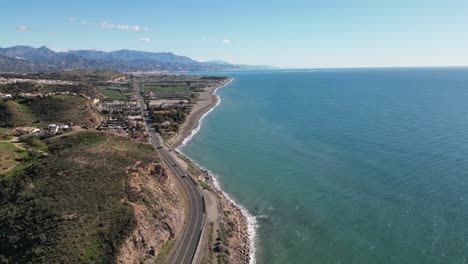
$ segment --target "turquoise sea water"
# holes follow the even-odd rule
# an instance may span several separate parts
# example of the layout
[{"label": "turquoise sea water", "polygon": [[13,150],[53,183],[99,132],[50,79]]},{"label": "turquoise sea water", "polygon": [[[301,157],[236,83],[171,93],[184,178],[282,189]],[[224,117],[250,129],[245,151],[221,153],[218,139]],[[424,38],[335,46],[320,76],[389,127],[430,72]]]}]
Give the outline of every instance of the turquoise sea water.
[{"label": "turquoise sea water", "polygon": [[427,68],[423,69],[367,69],[226,73],[236,79],[232,84],[217,91],[223,101],[204,121],[201,130],[181,151],[215,174],[226,192],[258,219],[256,263],[466,263],[468,256],[468,68]]}]

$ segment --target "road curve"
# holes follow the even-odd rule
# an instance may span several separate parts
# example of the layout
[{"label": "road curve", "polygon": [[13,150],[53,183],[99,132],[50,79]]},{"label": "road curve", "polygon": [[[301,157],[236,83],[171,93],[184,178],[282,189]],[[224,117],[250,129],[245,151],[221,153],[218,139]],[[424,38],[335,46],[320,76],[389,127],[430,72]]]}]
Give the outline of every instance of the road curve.
[{"label": "road curve", "polygon": [[172,264],[191,264],[197,249],[198,244],[201,238],[201,233],[206,219],[204,209],[202,194],[197,184],[189,174],[188,172],[183,169],[164,147],[162,143],[159,139],[156,132],[150,128],[149,121],[145,116],[146,106],[143,99],[140,94],[138,85],[133,84],[140,106],[146,130],[150,138],[151,143],[159,154],[162,160],[179,180],[186,194],[188,202],[188,214],[186,219],[185,228],[180,238],[176,244],[174,249],[174,253],[169,261]]}]

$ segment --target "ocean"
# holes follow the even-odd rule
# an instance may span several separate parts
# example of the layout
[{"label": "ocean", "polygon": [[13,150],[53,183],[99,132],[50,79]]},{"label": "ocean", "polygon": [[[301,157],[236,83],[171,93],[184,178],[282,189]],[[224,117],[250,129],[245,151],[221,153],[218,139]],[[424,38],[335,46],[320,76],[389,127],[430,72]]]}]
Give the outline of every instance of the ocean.
[{"label": "ocean", "polygon": [[395,68],[391,69],[342,69],[236,72],[222,73],[235,79],[231,84],[218,90],[221,102],[203,121],[200,131],[180,150],[215,175],[226,193],[256,218],[255,261],[262,264],[283,263],[466,263],[468,255],[468,68]]}]

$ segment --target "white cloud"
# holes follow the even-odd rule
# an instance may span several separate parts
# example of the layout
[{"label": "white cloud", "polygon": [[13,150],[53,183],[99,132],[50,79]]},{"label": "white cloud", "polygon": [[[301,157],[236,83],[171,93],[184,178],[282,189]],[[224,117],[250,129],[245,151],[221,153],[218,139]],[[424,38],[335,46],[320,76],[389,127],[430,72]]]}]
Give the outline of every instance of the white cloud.
[{"label": "white cloud", "polygon": [[215,39],[204,37],[203,36],[202,40],[205,41],[212,43],[227,44],[225,45],[231,44],[232,41],[229,39]]},{"label": "white cloud", "polygon": [[141,27],[137,25],[133,25],[119,24],[115,24],[106,22],[98,23],[93,23],[85,21],[82,21],[81,24],[86,26],[99,28],[110,29],[128,30],[131,31],[147,31],[150,29],[147,27]]},{"label": "white cloud", "polygon": [[142,42],[148,43],[152,41],[151,40],[150,38],[140,38],[139,40]]},{"label": "white cloud", "polygon": [[73,17],[72,17],[68,18],[69,23],[70,22],[73,22],[77,20],[77,18]]},{"label": "white cloud", "polygon": [[30,29],[29,27],[24,25],[19,25],[21,26],[17,26],[16,29],[17,31],[26,32],[24,31],[29,31]]}]

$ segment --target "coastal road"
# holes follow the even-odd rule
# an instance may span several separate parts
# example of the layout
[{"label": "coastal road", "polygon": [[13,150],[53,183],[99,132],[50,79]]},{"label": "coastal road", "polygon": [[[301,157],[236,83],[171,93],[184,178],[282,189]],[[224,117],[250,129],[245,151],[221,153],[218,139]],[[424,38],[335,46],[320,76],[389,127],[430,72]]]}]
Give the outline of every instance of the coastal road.
[{"label": "coastal road", "polygon": [[188,202],[188,213],[185,228],[180,238],[175,246],[173,255],[169,262],[172,264],[191,264],[196,252],[198,244],[201,238],[201,232],[205,224],[205,220],[204,203],[201,192],[195,180],[180,165],[164,146],[157,134],[151,127],[149,123],[149,119],[146,116],[146,106],[139,90],[139,86],[132,83],[136,93],[143,117],[146,130],[150,138],[151,143],[159,154],[162,160],[179,180],[186,194]]}]

